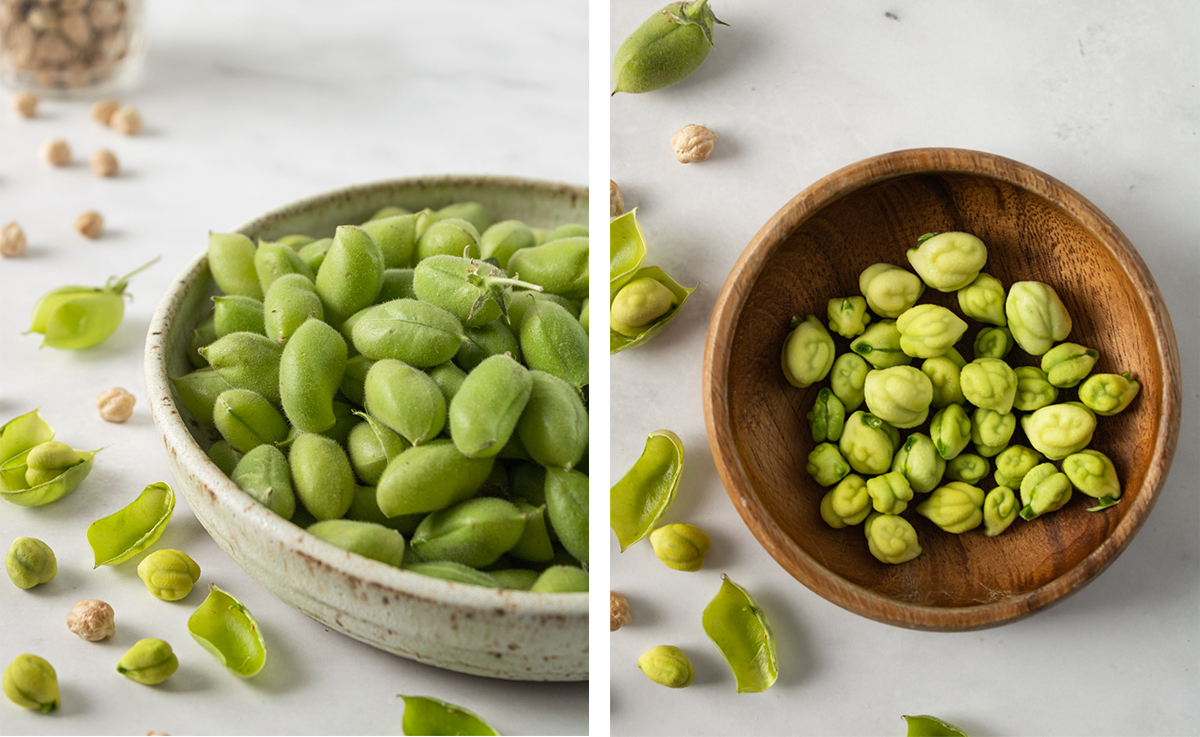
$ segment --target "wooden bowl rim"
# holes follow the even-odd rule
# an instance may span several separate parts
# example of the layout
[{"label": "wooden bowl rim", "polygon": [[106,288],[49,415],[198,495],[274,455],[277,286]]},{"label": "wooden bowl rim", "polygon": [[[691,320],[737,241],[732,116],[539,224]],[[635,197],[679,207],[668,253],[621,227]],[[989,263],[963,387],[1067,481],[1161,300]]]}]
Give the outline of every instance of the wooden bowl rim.
[{"label": "wooden bowl rim", "polygon": [[[1178,439],[1181,401],[1181,374],[1178,350],[1169,314],[1158,287],[1140,255],[1119,228],[1090,201],[1060,181],[1028,165],[988,152],[951,148],[918,148],[894,151],[858,161],[821,178],[786,203],[755,235],[731,270],[714,307],[705,347],[703,404],[709,445],[730,500],[759,542],[782,567],[811,590],[835,604],[870,619],[897,626],[930,631],[966,631],[998,626],[1019,620],[1073,594],[1096,577],[1125,549],[1151,510],[1165,482]],[[1163,399],[1158,426],[1158,438],[1141,493],[1111,535],[1077,565],[1039,588],[985,604],[957,607],[941,607],[901,602],[850,581],[828,569],[797,545],[776,523],[752,487],[734,445],[727,398],[730,352],[717,350],[718,344],[728,346],[752,285],[791,233],[820,210],[859,190],[895,178],[934,173],[954,173],[988,177],[1034,193],[1065,212],[1107,249],[1136,288],[1154,332],[1157,355],[1163,367]]]}]

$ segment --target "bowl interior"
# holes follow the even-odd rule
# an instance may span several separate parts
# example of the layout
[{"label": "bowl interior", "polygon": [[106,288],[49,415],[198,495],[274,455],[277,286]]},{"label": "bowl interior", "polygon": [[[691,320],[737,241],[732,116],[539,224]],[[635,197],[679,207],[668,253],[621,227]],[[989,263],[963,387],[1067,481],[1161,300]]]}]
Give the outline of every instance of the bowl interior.
[{"label": "bowl interior", "polygon": [[[715,420],[727,429],[732,462],[723,472],[731,495],[752,496],[751,510],[735,502],[766,547],[796,577],[835,602],[870,617],[908,626],[962,628],[990,625],[1023,614],[1054,599],[1098,573],[1127,540],[1113,535],[1121,527],[1131,536],[1150,506],[1163,478],[1165,375],[1162,314],[1136,273],[1115,229],[1101,229],[1101,220],[1052,198],[1004,173],[926,171],[886,175],[860,168],[847,180],[832,176],[793,201],[761,232],[729,278],[740,282],[730,295],[728,332],[710,336],[710,353],[714,339],[727,338],[725,418]],[[973,232],[989,246],[985,270],[1009,288],[1015,281],[1038,280],[1054,286],[1074,321],[1069,339],[1100,351],[1094,372],[1130,372],[1142,385],[1141,394],[1123,414],[1100,418],[1091,446],[1112,458],[1125,490],[1119,505],[1103,512],[1087,512],[1093,501],[1077,492],[1066,508],[1029,523],[1020,519],[998,538],[986,538],[981,528],[959,536],[944,532],[914,512],[920,493],[904,514],[916,527],[924,552],[913,561],[896,566],[879,563],[869,552],[860,527],[836,530],[823,523],[818,506],[825,491],[804,470],[814,444],[805,416],[826,381],[802,390],[788,384],[780,370],[780,356],[791,316],[813,313],[824,322],[829,299],[859,294],[858,274],[877,261],[910,267],[904,254],[924,232]],[[920,301],[946,306],[961,316],[955,295],[927,289]],[[957,349],[969,360],[980,323],[967,319],[969,327]],[[1038,360],[1016,349],[1008,360],[1035,366]],[[1076,389],[1060,390],[1058,402],[1076,400]],[[851,342],[833,334],[840,356]],[[1028,445],[1019,427],[1011,442]],[[990,475],[979,485],[986,490],[996,486]],[[866,179],[864,186],[846,184],[855,178]],[[911,431],[928,433],[928,423]]]}]

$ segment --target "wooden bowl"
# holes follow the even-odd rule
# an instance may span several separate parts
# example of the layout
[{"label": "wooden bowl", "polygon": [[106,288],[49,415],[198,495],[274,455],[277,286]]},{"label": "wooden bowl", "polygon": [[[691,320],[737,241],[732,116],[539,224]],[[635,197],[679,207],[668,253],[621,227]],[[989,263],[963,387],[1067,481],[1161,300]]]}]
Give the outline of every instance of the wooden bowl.
[{"label": "wooden bowl", "polygon": [[[146,346],[145,373],[150,410],[182,495],[201,524],[242,569],[276,597],[327,626],[373,646],[421,662],[461,672],[506,679],[534,681],[576,681],[588,679],[588,595],[576,594],[543,594],[459,584],[414,573],[354,554],[324,541],[268,510],[239,489],[204,453],[217,437],[212,426],[198,423],[177,400],[167,376],[177,377],[191,370],[186,354],[190,332],[202,319],[216,290],[202,252],[167,290],[152,319]],[[332,235],[337,224],[361,222],[385,205],[438,208],[457,201],[480,201],[497,221],[513,218],[544,227],[588,221],[588,190],[561,184],[497,177],[450,176],[395,180],[337,190],[272,211],[237,230],[253,238],[273,239],[295,232],[318,237]]]},{"label": "wooden bowl", "polygon": [[[731,271],[715,307],[704,358],[704,406],[710,446],[731,501],[760,543],[796,579],[835,604],[874,620],[915,629],[954,631],[986,628],[1014,621],[1069,596],[1100,574],[1130,542],[1152,508],[1166,478],[1179,433],[1181,397],[1180,361],[1170,319],[1156,284],[1134,248],[1113,222],[1074,190],[1030,166],[987,153],[955,149],[915,149],[886,154],[858,162],[821,179],[786,204],[756,235]],[[990,249],[985,270],[1009,286],[1016,281],[1039,280],[1054,286],[1075,321],[1069,339],[1100,351],[1094,372],[1131,372],[1141,384],[1140,396],[1119,416],[1101,417],[1091,446],[1112,458],[1125,489],[1118,505],[1102,512],[1086,512],[1092,500],[1077,493],[1066,508],[1030,522],[1018,519],[1003,535],[988,539],[980,528],[961,535],[947,534],[913,512],[917,499],[904,514],[915,526],[925,552],[909,563],[887,566],[870,555],[861,527],[831,530],[818,513],[824,491],[806,472],[806,455],[815,447],[805,417],[824,382],[803,390],[791,386],[781,373],[780,356],[791,316],[814,313],[824,322],[828,299],[858,294],[859,272],[876,262],[909,266],[904,253],[924,232],[965,231],[978,235]],[[921,300],[957,309],[956,295],[927,290]],[[958,348],[967,358],[980,323],[968,320],[970,326]],[[1076,391],[1060,390],[1059,401],[1075,400]],[[850,343],[834,334],[840,355]],[[1013,442],[1025,442],[1019,428]],[[982,488],[995,486],[990,474]]]}]

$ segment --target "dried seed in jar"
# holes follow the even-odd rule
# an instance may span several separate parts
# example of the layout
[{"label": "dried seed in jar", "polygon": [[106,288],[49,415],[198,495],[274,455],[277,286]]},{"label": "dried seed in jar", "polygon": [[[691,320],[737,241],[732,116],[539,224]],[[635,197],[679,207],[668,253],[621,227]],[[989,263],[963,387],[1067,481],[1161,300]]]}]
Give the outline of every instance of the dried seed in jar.
[{"label": "dried seed in jar", "polygon": [[114,387],[101,392],[94,401],[102,419],[109,422],[120,423],[124,422],[131,417],[136,400],[132,394],[120,387]]},{"label": "dried seed in jar", "polygon": [[115,175],[118,171],[119,165],[115,156],[109,149],[98,149],[91,154],[90,161],[90,165],[93,172],[97,175],[103,177],[110,177]]},{"label": "dried seed in jar", "polygon": [[92,105],[89,112],[91,118],[105,125],[110,125],[112,117],[121,106],[120,101],[113,99],[105,99],[97,102]]},{"label": "dried seed in jar", "polygon": [[114,612],[110,605],[103,601],[91,599],[86,599],[77,602],[66,618],[67,625],[71,632],[88,641],[95,642],[115,636]]},{"label": "dried seed in jar", "polygon": [[36,117],[39,98],[31,92],[23,90],[16,93],[12,99],[12,104],[14,111],[24,118],[32,118]]},{"label": "dried seed in jar", "polygon": [[13,257],[18,256],[24,253],[27,247],[27,240],[24,232],[17,222],[14,221],[6,225],[0,232],[0,255],[7,257]]},{"label": "dried seed in jar", "polygon": [[73,227],[81,234],[89,238],[94,239],[100,236],[102,232],[104,223],[103,218],[98,212],[92,211],[88,211],[78,216],[73,223]]},{"label": "dried seed in jar", "polygon": [[40,149],[40,154],[43,159],[52,165],[61,167],[67,164],[71,158],[71,151],[69,145],[64,139],[49,139],[43,143]]},{"label": "dried seed in jar", "polygon": [[712,153],[717,134],[704,126],[695,124],[689,124],[678,131],[672,136],[671,143],[678,161],[685,164],[703,161],[710,157]]},{"label": "dried seed in jar", "polygon": [[616,182],[610,179],[610,217],[616,217],[624,214],[624,200],[622,192]]},{"label": "dried seed in jar", "polygon": [[124,105],[114,112],[109,122],[112,127],[119,132],[126,135],[137,135],[142,129],[142,119],[136,109],[130,105]]}]

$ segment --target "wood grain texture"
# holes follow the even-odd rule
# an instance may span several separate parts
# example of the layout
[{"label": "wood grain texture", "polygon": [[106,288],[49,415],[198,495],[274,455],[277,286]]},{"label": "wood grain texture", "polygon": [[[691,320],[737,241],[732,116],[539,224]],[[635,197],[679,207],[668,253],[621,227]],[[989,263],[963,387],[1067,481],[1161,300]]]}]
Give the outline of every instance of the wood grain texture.
[{"label": "wood grain texture", "polygon": [[[828,600],[871,619],[921,630],[969,630],[999,625],[1021,618],[1073,593],[1098,575],[1128,544],[1151,509],[1164,483],[1178,438],[1181,400],[1180,362],[1170,319],[1156,284],[1134,247],[1111,221],[1078,193],[1042,172],[1003,157],[960,149],[915,149],[886,154],[851,165],[820,180],[790,201],[755,236],[729,275],[714,310],[704,357],[704,405],[709,441],[728,494],[747,525],[772,556],[797,579]],[[982,528],[960,535],[949,534],[909,511],[925,551],[915,560],[899,566],[882,565],[869,554],[861,526],[834,531],[821,520],[818,504],[825,491],[804,471],[813,443],[805,416],[822,384],[803,390],[790,386],[781,373],[780,355],[792,315],[816,314],[823,322],[828,299],[858,294],[858,274],[874,262],[908,265],[904,252],[925,232],[951,230],[975,233],[990,249],[986,270],[1009,288],[1015,281],[1038,280],[1054,286],[1075,322],[1069,338],[1101,352],[1094,372],[1131,372],[1143,387],[1126,412],[1100,420],[1091,446],[1112,458],[1125,488],[1120,505],[1101,513],[1086,512],[1091,500],[1077,493],[1067,508],[1032,522],[1018,521],[998,538],[985,538]],[[921,300],[957,309],[956,295],[927,290]],[[967,358],[980,324],[968,319],[969,328],[958,348]],[[1075,400],[1075,390],[1063,390],[1059,401]],[[850,342],[834,335],[840,355]],[[1019,428],[1013,442],[1024,442]]]}]

